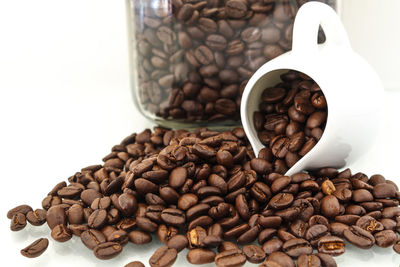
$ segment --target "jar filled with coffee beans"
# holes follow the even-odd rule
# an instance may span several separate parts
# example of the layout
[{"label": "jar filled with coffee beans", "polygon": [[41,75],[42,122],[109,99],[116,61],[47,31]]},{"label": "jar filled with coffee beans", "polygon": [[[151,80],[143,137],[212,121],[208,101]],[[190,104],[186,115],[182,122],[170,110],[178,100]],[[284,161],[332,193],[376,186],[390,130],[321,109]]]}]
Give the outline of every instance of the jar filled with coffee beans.
[{"label": "jar filled with coffee beans", "polygon": [[[129,33],[130,41],[132,89],[134,99],[141,112],[147,117],[166,127],[192,127],[199,126],[216,127],[238,125],[240,118],[239,113],[242,92],[248,80],[256,70],[268,61],[291,49],[293,23],[298,8],[309,0],[127,0]],[[335,8],[337,0],[320,0]]]}]

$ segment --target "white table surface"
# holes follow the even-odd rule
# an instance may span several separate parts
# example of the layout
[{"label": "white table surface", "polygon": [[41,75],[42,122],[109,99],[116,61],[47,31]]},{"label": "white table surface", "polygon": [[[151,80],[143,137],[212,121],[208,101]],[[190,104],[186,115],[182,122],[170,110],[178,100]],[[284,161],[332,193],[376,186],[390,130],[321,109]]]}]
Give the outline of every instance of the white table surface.
[{"label": "white table surface", "polygon": [[[148,259],[160,243],[139,246],[128,244],[121,255],[115,259],[103,262],[96,259],[90,251],[76,238],[64,244],[51,241],[48,249],[40,258],[28,259],[21,256],[18,251],[40,237],[50,237],[47,226],[37,227],[28,226],[22,231],[15,233],[10,231],[6,213],[10,208],[23,203],[31,204],[35,208],[39,208],[44,197],[57,182],[64,180],[84,166],[100,163],[103,156],[109,153],[111,147],[132,132],[140,131],[153,125],[138,113],[132,102],[129,87],[124,9],[123,1],[91,0],[83,1],[71,0],[67,6],[60,1],[49,0],[33,1],[0,1],[0,171],[1,180],[0,203],[0,242],[1,266],[122,266],[130,261],[139,260],[148,265]],[[383,119],[383,130],[375,143],[371,144],[371,150],[351,166],[353,172],[362,171],[369,175],[380,173],[400,184],[400,176],[396,168],[399,163],[399,112],[400,93],[392,92],[385,95],[385,115]],[[345,255],[336,258],[340,267],[366,266],[400,266],[400,256],[389,249],[360,250],[348,244]],[[188,266],[184,253],[180,254],[176,266]],[[355,132],[358,136],[364,133]]]}]

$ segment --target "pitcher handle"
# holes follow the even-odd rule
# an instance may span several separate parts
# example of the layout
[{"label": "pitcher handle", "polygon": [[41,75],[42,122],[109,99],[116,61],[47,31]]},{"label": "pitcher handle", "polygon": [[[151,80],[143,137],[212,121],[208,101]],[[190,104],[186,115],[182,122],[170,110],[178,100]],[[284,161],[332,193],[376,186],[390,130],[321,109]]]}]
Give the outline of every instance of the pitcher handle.
[{"label": "pitcher handle", "polygon": [[294,53],[301,55],[318,52],[318,34],[319,26],[321,26],[324,31],[326,38],[325,46],[335,46],[343,49],[347,49],[351,50],[351,46],[345,29],[339,17],[331,7],[325,4],[318,2],[308,2],[299,9],[294,22],[293,33],[293,42],[292,49]]}]

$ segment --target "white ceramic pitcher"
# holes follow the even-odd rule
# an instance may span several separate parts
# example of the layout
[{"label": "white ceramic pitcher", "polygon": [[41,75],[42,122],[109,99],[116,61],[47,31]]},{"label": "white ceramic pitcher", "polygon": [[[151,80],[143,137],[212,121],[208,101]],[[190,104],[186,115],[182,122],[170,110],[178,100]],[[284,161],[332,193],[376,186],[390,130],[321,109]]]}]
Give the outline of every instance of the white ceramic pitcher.
[{"label": "white ceramic pitcher", "polygon": [[[325,95],[328,107],[328,115],[325,129],[322,137],[312,150],[297,162],[285,175],[290,175],[303,170],[315,169],[323,167],[334,167],[339,168],[354,161],[369,149],[379,129],[381,117],[383,86],[378,76],[369,64],[352,50],[345,30],[339,18],[333,9],[326,5],[318,2],[310,2],[305,4],[299,9],[294,24],[292,50],[266,63],[252,76],[247,85],[242,96],[241,115],[243,126],[256,155],[264,146],[259,140],[253,122],[253,114],[258,108],[263,90],[280,82],[280,74],[292,70],[303,72],[312,78],[320,87]],[[325,44],[318,45],[317,38],[319,26],[323,27],[326,37]]]}]

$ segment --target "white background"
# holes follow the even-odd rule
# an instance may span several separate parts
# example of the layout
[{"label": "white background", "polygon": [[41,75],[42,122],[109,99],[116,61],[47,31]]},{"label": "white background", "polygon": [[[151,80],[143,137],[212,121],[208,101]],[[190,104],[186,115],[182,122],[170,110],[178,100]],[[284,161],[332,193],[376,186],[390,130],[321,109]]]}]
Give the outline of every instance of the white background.
[{"label": "white background", "polygon": [[[140,131],[153,125],[139,114],[134,107],[130,93],[125,7],[124,1],[98,0],[71,0],[67,1],[53,0],[0,0],[0,173],[1,184],[0,199],[0,226],[1,266],[80,266],[122,266],[131,260],[141,260],[148,266],[147,260],[159,244],[157,243],[140,247],[129,244],[118,259],[106,262],[99,261],[75,238],[67,244],[52,242],[45,254],[36,259],[25,259],[18,251],[37,238],[50,235],[47,227],[30,227],[18,233],[9,232],[9,221],[6,217],[7,210],[19,204],[28,203],[39,209],[41,201],[56,182],[66,179],[84,166],[101,162],[101,158],[109,152],[111,147],[132,132]],[[362,171],[370,175],[378,172],[393,180],[400,182],[397,168],[399,143],[398,138],[399,127],[398,122],[400,93],[395,92],[386,93],[386,106],[382,132],[375,144],[371,144],[371,151],[352,166],[354,172]],[[361,264],[365,266],[399,266],[400,255],[395,255],[390,248],[364,251],[349,246],[346,255],[337,258],[339,266],[355,266]],[[181,254],[177,265],[182,266],[188,265]],[[386,62],[395,66],[396,62]]]}]

